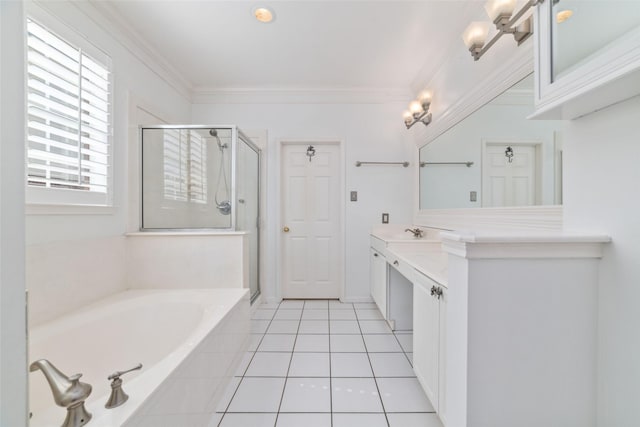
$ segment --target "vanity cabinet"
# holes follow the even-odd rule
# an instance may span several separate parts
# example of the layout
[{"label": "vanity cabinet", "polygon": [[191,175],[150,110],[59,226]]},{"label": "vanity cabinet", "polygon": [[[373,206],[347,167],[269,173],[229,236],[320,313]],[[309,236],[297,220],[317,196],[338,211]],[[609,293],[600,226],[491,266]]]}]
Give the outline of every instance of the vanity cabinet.
[{"label": "vanity cabinet", "polygon": [[445,408],[445,380],[446,322],[447,288],[439,284],[423,274],[416,272],[413,289],[413,368],[420,383],[442,421],[446,423]]},{"label": "vanity cabinet", "polygon": [[380,252],[372,247],[370,250],[370,277],[371,295],[378,308],[385,318],[387,313],[387,262],[385,257],[382,252]]}]

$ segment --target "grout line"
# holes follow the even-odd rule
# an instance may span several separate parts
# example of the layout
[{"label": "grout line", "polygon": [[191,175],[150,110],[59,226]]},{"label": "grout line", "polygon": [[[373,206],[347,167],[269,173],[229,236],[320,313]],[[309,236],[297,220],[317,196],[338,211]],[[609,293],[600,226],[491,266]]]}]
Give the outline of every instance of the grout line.
[{"label": "grout line", "polygon": [[330,426],[333,427],[333,380],[332,376],[331,345],[331,313],[330,304],[331,303],[327,302],[327,308],[328,338],[329,342],[328,344],[329,348],[329,352],[328,356],[329,360],[329,381],[330,401],[329,399],[330,407]]},{"label": "grout line", "polygon": [[357,310],[356,311],[356,318],[358,322],[358,326],[361,332],[361,336],[365,349],[368,361],[369,361],[371,371],[372,371],[373,378],[378,394],[387,425],[389,427],[390,425],[382,397],[375,372],[373,368],[366,343],[364,339],[364,334],[362,334],[362,330],[359,322]]}]

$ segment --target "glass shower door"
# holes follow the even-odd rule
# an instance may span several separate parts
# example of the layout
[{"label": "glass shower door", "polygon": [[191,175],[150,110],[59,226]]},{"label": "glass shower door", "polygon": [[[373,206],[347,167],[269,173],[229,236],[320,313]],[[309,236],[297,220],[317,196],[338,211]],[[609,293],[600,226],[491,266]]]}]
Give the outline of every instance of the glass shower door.
[{"label": "glass shower door", "polygon": [[249,254],[249,281],[252,302],[259,294],[259,210],[260,190],[259,186],[260,170],[260,153],[258,148],[245,136],[239,133],[237,149],[237,174],[236,181],[237,207],[236,218],[237,230],[248,232]]}]

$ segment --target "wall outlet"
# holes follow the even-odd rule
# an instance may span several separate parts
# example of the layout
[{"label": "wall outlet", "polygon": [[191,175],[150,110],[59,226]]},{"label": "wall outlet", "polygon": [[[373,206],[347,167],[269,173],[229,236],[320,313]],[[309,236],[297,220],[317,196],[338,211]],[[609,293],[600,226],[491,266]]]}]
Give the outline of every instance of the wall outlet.
[{"label": "wall outlet", "polygon": [[382,223],[384,224],[388,224],[389,222],[389,214],[387,213],[382,213]]},{"label": "wall outlet", "polygon": [[470,201],[472,202],[476,202],[477,200],[477,192],[475,191],[470,191]]},{"label": "wall outlet", "polygon": [[350,201],[355,202],[358,200],[358,196],[357,191],[351,191],[350,194]]}]

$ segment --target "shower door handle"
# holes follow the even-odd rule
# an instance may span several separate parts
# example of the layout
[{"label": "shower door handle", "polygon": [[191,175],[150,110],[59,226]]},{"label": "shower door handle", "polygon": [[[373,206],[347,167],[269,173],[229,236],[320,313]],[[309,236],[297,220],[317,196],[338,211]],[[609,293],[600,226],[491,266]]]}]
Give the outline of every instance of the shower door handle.
[{"label": "shower door handle", "polygon": [[283,233],[284,232],[286,233],[290,231],[289,227],[285,226],[283,229]]}]

